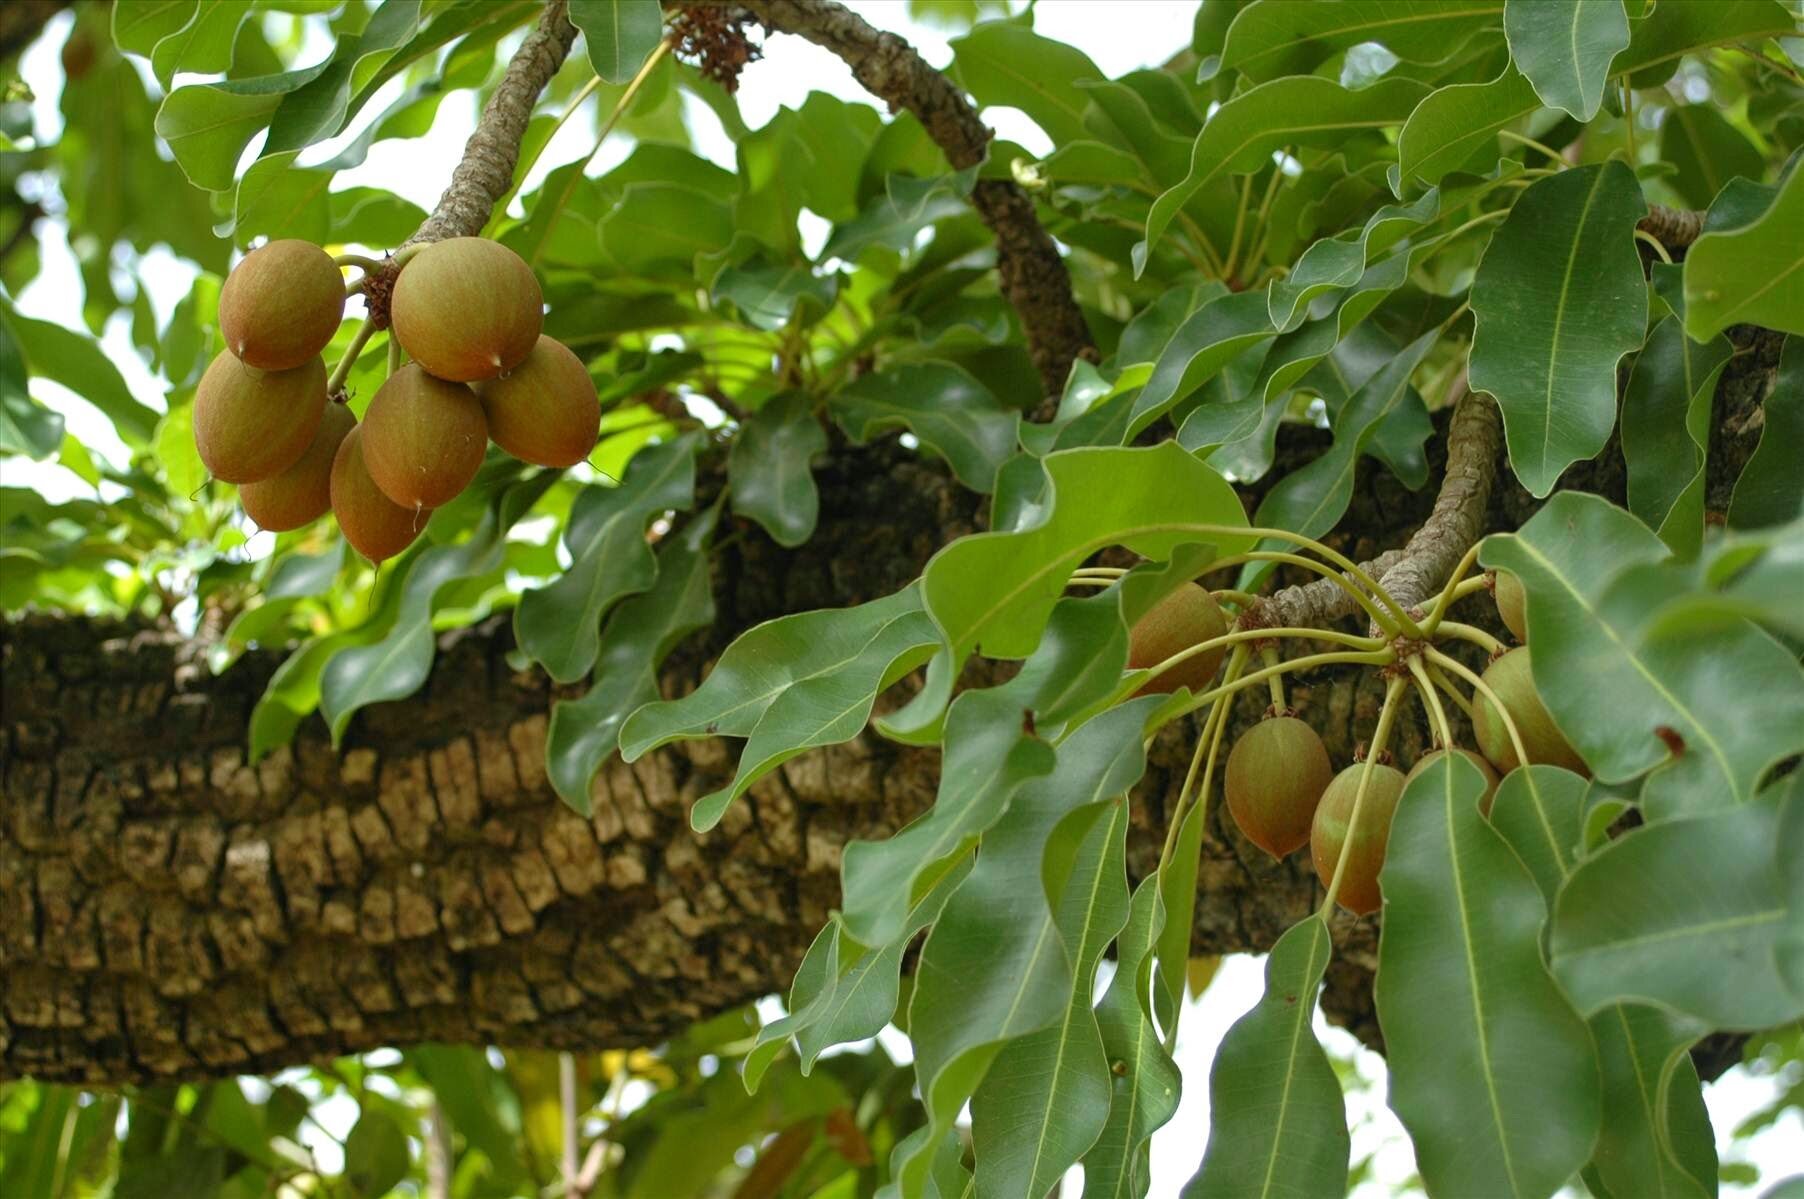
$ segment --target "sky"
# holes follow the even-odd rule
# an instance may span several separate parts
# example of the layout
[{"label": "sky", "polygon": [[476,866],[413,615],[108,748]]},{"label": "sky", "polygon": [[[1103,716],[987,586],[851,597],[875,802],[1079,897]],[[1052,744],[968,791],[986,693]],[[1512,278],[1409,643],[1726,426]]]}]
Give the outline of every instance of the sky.
[{"label": "sky", "polygon": [[[1263,958],[1241,955],[1226,959],[1202,998],[1190,1003],[1181,1021],[1177,1057],[1187,1083],[1178,1115],[1154,1137],[1152,1199],[1173,1198],[1196,1167],[1208,1132],[1208,1066],[1227,1027],[1257,1001],[1262,988]],[[1180,0],[1045,0],[1036,8],[1035,27],[1043,35],[1079,46],[1110,76],[1161,62],[1187,42],[1195,6]],[[465,91],[444,102],[432,132],[418,139],[387,141],[360,166],[337,174],[333,190],[362,185],[385,188],[431,210],[475,121],[475,98]],[[1384,1061],[1345,1032],[1328,1026],[1318,1014],[1316,1030],[1335,1057],[1350,1059],[1368,1086],[1348,1095],[1355,1161],[1373,1155],[1372,1181],[1353,1192],[1358,1199],[1404,1194],[1415,1163],[1401,1125],[1384,1104]],[[757,129],[782,107],[798,107],[812,90],[858,101],[870,100],[837,57],[797,37],[773,37],[740,82],[739,104],[747,124]],[[1724,1159],[1752,1160],[1761,1167],[1762,1187],[1723,1186],[1726,1199],[1751,1197],[1789,1170],[1804,1169],[1804,1120],[1794,1109],[1775,1127],[1731,1149],[1729,1133],[1748,1113],[1769,1102],[1776,1084],[1736,1069],[1704,1091]],[[61,224],[49,218],[39,223],[44,270],[16,299],[23,313],[80,329],[80,279]],[[33,116],[40,136],[54,137],[60,127],[58,53],[72,18],[64,13],[24,58],[21,71],[37,96]],[[33,379],[31,392],[64,414],[70,431],[94,452],[123,464],[126,452],[103,416],[58,386]],[[950,63],[949,31],[911,21],[900,0],[849,4],[875,25],[905,35],[935,67]],[[193,269],[162,251],[142,262],[135,278],[147,289],[161,325],[192,284]],[[161,384],[136,356],[123,316],[107,329],[102,343],[139,399],[162,410]],[[574,118],[555,136],[519,190],[528,194],[549,171],[590,151],[594,123]],[[87,493],[87,488],[61,467],[12,459],[4,467],[8,485],[35,487],[53,499]],[[697,151],[732,170],[734,147],[707,106],[686,95],[686,112]],[[998,133],[1036,154],[1051,149],[1048,138],[1016,109],[988,109],[982,116]],[[302,164],[331,158],[400,92],[398,79],[375,97],[342,136],[309,150]],[[590,164],[588,174],[600,175],[625,158],[632,142],[615,134]],[[356,1113],[348,1100],[319,1114],[338,1136],[346,1133]],[[297,61],[316,62],[330,47],[321,24]],[[893,1055],[907,1060],[907,1039],[891,1028],[882,1039]],[[323,1140],[317,1148],[329,1167],[333,1146]],[[825,226],[818,223],[804,234],[824,238]],[[767,1000],[766,1015],[782,1010]]]}]

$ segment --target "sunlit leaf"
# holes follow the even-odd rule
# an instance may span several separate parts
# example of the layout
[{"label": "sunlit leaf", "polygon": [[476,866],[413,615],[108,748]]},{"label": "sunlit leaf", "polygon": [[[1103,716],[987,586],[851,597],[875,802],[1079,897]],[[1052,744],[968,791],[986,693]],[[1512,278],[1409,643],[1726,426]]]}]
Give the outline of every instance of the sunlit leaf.
[{"label": "sunlit leaf", "polygon": [[1081,49],[1041,36],[1026,26],[1009,22],[988,22],[951,42],[954,56],[950,74],[983,106],[1007,106],[1023,110],[1058,145],[1085,137],[1083,117],[1087,99],[1078,82],[1103,79],[1102,73]]},{"label": "sunlit leaf", "polygon": [[1804,171],[1792,170],[1770,207],[1757,220],[1730,231],[1705,233],[1690,247],[1684,263],[1685,330],[1693,339],[1706,339],[1734,323],[1751,323],[1793,334],[1804,334]]},{"label": "sunlit leaf", "polygon": [[1308,75],[1335,52],[1361,43],[1376,42],[1406,63],[1440,63],[1478,31],[1499,28],[1504,11],[1502,0],[1372,0],[1355,4],[1297,4],[1279,0],[1262,0],[1244,7],[1229,26],[1218,69],[1236,70],[1257,83],[1284,75]]},{"label": "sunlit leaf", "polygon": [[659,42],[662,34],[662,12],[656,0],[571,0],[568,19],[582,32],[590,61],[599,77],[607,83],[623,83],[632,77]]},{"label": "sunlit leaf", "polygon": [[991,491],[999,465],[1013,452],[1019,417],[969,373],[949,363],[931,362],[901,365],[863,376],[834,394],[830,411],[855,442],[863,443],[888,430],[902,427],[943,456],[964,485],[979,492]]},{"label": "sunlit leaf", "polygon": [[1563,109],[1581,121],[1590,121],[1598,110],[1613,58],[1630,43],[1629,21],[1620,0],[1587,0],[1583,3],[1560,4],[1521,0],[1507,0],[1503,25],[1514,65],[1526,76],[1545,105]]}]

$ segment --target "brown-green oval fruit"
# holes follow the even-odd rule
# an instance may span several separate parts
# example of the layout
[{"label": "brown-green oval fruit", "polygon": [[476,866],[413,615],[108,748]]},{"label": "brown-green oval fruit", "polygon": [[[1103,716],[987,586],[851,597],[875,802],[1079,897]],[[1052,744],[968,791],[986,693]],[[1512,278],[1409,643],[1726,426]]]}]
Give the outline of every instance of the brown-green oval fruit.
[{"label": "brown-green oval fruit", "polygon": [[1494,601],[1502,621],[1518,641],[1526,643],[1526,594],[1519,580],[1511,573],[1499,570],[1494,575]]},{"label": "brown-green oval fruit", "polygon": [[[1508,650],[1484,671],[1482,679],[1497,695],[1517,727],[1530,763],[1556,765],[1587,775],[1589,769],[1553,721],[1534,687],[1528,647]],[[1481,752],[1504,775],[1520,764],[1501,716],[1482,691],[1474,694],[1473,727]]]},{"label": "brown-green oval fruit", "polygon": [[244,513],[261,529],[276,533],[299,528],[319,518],[330,508],[330,475],[339,445],[357,422],[347,406],[341,403],[328,403],[312,440],[297,462],[284,471],[270,478],[241,486],[239,496]]},{"label": "brown-green oval fruit", "polygon": [[[1486,786],[1478,804],[1482,815],[1489,816],[1494,797],[1500,782],[1500,777],[1490,763],[1479,754],[1464,748],[1457,748],[1453,751],[1473,764],[1484,777]],[[1447,753],[1445,749],[1435,749],[1421,756],[1405,777],[1406,784],[1420,774],[1433,762]]]},{"label": "brown-green oval fruit", "polygon": [[364,415],[362,455],[372,478],[394,502],[408,509],[438,507],[463,491],[481,466],[487,443],[487,427],[481,404],[468,387],[432,376],[410,363],[390,377],[377,391]]},{"label": "brown-green oval fruit", "polygon": [[595,385],[581,359],[559,341],[542,334],[527,357],[504,375],[473,385],[487,417],[489,435],[504,451],[528,463],[548,467],[567,467],[585,459],[595,446],[601,411]]},{"label": "brown-green oval fruit", "polygon": [[349,431],[340,444],[332,465],[330,480],[331,506],[345,537],[360,554],[373,563],[379,563],[399,553],[412,543],[424,526],[426,513],[397,505],[377,486],[367,470],[361,444],[365,426],[356,426]]},{"label": "brown-green oval fruit", "polygon": [[229,351],[222,352],[211,362],[196,391],[192,415],[196,448],[212,477],[230,483],[252,483],[271,478],[289,468],[300,458],[315,435],[327,402],[325,363],[317,356],[302,366],[282,371],[263,371],[242,362]]},{"label": "brown-green oval fruit", "polygon": [[1311,726],[1296,717],[1280,716],[1260,721],[1240,736],[1228,756],[1224,788],[1228,805],[1238,827],[1250,840],[1280,860],[1308,842],[1315,810],[1334,773],[1330,758],[1319,736]]},{"label": "brown-green oval fruit", "polygon": [[390,313],[394,333],[407,353],[431,375],[450,381],[467,382],[493,378],[520,365],[538,341],[543,321],[541,290],[531,268],[511,250],[490,239],[464,237],[437,242],[420,251],[399,273],[393,290]]},{"label": "brown-green oval fruit", "polygon": [[241,361],[264,370],[287,370],[301,365],[325,349],[340,325],[345,302],[345,283],[339,268],[321,247],[295,238],[273,241],[247,255],[230,273],[219,295],[219,322],[226,344]]},{"label": "brown-green oval fruit", "polygon": [[[1375,763],[1352,839],[1337,901],[1351,912],[1363,915],[1377,910],[1381,901],[1378,879],[1383,863],[1393,815],[1404,786],[1404,774],[1392,767]],[[1343,844],[1347,842],[1351,817],[1365,763],[1355,763],[1338,773],[1326,789],[1315,813],[1310,839],[1313,864],[1324,887],[1330,885]]]},{"label": "brown-green oval fruit", "polygon": [[[1131,670],[1151,667],[1194,645],[1226,634],[1226,620],[1212,595],[1199,585],[1186,582],[1143,615],[1131,630],[1127,668]],[[1138,693],[1172,692],[1183,686],[1199,692],[1207,689],[1225,654],[1225,646],[1219,646],[1187,659],[1149,681]]]}]

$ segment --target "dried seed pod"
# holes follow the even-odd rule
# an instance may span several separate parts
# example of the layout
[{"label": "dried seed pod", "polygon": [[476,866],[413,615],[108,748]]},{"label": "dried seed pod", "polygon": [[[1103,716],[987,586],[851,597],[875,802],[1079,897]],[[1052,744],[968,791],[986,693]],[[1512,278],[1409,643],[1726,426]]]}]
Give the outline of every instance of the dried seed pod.
[{"label": "dried seed pod", "polygon": [[222,481],[243,484],[272,478],[297,462],[314,437],[327,402],[327,374],[323,361],[317,357],[297,368],[268,372],[245,364],[228,350],[216,356],[203,376],[194,398],[193,423],[196,447],[210,474]]},{"label": "dried seed pod", "polygon": [[1280,860],[1309,841],[1315,809],[1335,773],[1327,751],[1315,729],[1295,716],[1280,716],[1266,719],[1246,730],[1235,742],[1226,765],[1224,789],[1228,807],[1243,835]]},{"label": "dried seed pod", "polygon": [[277,532],[300,528],[325,514],[331,507],[330,478],[339,445],[357,422],[347,405],[331,402],[326,407],[312,441],[294,465],[271,478],[241,486],[239,496],[245,514],[263,530]]},{"label": "dried seed pod", "polygon": [[265,370],[288,370],[302,365],[326,348],[341,323],[345,301],[345,283],[340,269],[320,246],[294,238],[273,241],[248,254],[230,273],[219,295],[220,330],[231,352],[247,364]]},{"label": "dried seed pod", "polygon": [[[1127,668],[1131,670],[1151,667],[1194,645],[1226,634],[1226,621],[1216,601],[1206,589],[1194,583],[1184,583],[1142,616],[1131,631]],[[1190,658],[1153,678],[1139,693],[1172,692],[1183,686],[1198,692],[1208,689],[1225,655],[1225,647],[1219,646]]]},{"label": "dried seed pod", "polygon": [[487,426],[481,405],[468,387],[429,375],[416,364],[409,364],[390,377],[379,389],[365,412],[363,457],[372,478],[393,501],[409,509],[438,507],[456,496],[469,484],[482,464],[487,442]]},{"label": "dried seed pod", "polygon": [[[1379,879],[1395,807],[1404,787],[1404,774],[1392,767],[1374,763],[1356,828],[1351,830],[1351,844],[1337,902],[1350,911],[1361,915],[1376,911],[1381,903]],[[1330,885],[1343,844],[1347,843],[1360,778],[1368,764],[1356,763],[1342,770],[1329,784],[1315,813],[1310,840],[1313,864],[1324,887]]]},{"label": "dried seed pod", "polygon": [[467,237],[432,243],[405,264],[396,279],[390,309],[392,327],[404,350],[429,373],[447,381],[468,382],[494,378],[519,365],[536,345],[543,323],[542,294],[531,268],[511,250],[492,240]]},{"label": "dried seed pod", "polygon": [[567,467],[585,459],[595,445],[601,412],[595,385],[581,359],[559,341],[542,334],[526,358],[505,374],[473,385],[487,417],[489,436],[504,450],[523,461],[546,467]]},{"label": "dried seed pod", "polygon": [[349,431],[340,444],[332,466],[330,481],[331,506],[341,529],[353,548],[372,563],[379,563],[399,553],[410,545],[424,527],[426,514],[394,503],[375,483],[368,472],[361,446],[364,426],[356,426]]}]

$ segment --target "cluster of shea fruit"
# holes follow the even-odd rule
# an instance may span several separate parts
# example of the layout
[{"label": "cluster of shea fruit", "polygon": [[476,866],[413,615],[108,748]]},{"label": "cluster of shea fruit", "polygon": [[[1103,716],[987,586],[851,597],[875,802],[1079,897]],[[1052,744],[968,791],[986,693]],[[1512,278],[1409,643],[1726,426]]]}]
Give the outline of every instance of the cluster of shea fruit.
[{"label": "cluster of shea fruit", "polygon": [[243,510],[262,530],[295,530],[332,511],[351,546],[373,563],[397,555],[417,538],[428,512],[457,496],[475,478],[490,440],[523,462],[561,469],[584,459],[594,446],[600,419],[596,389],[581,359],[543,331],[542,296],[532,270],[516,253],[489,239],[456,237],[403,253],[387,299],[390,331],[410,360],[380,385],[359,424],[341,392],[333,395],[322,354],[341,324],[347,293],[340,265],[319,246],[300,240],[275,240],[248,254],[229,275],[220,295],[219,324],[226,346],[205,372],[194,400],[193,424],[198,455],[214,479],[239,485]]}]

